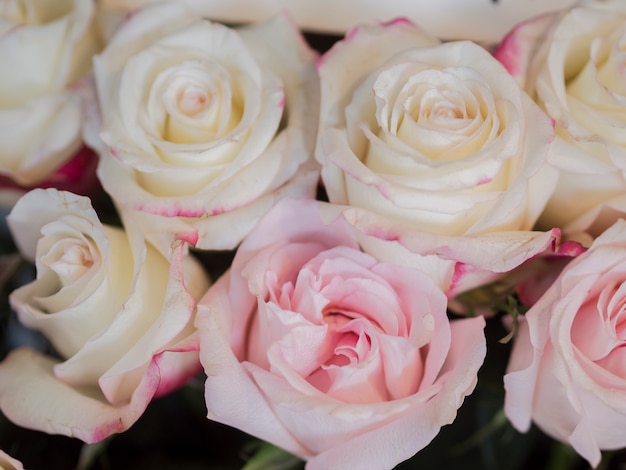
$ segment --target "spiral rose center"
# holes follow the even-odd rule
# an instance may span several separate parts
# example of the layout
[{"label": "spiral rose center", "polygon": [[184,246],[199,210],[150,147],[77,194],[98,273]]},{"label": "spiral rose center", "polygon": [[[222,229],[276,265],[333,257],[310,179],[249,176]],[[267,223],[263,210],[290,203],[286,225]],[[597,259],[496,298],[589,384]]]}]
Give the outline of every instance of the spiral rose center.
[{"label": "spiral rose center", "polygon": [[[377,105],[376,118],[380,128],[375,134],[388,145],[399,145],[393,142],[398,141],[413,148],[419,155],[432,160],[456,160],[475,153],[488,144],[497,134],[500,127],[493,95],[476,71],[461,67],[438,70],[422,70],[419,65],[409,63],[395,66],[381,73],[374,85],[374,91]],[[378,155],[370,148],[366,161],[368,167],[394,174],[405,174],[405,169],[394,170],[392,162],[383,155]],[[395,135],[398,139],[390,138]]]},{"label": "spiral rose center", "polygon": [[[571,332],[572,343],[588,358],[600,366],[620,377],[626,377],[626,283],[609,281],[598,293],[583,304],[577,313]],[[595,335],[589,336],[588,331],[594,331]]]},{"label": "spiral rose center", "polygon": [[80,278],[94,263],[93,258],[88,248],[83,244],[72,240],[66,239],[58,243],[48,255],[41,261],[57,274],[62,285],[68,285]]},{"label": "spiral rose center", "polygon": [[189,60],[163,70],[154,81],[151,89],[146,112],[149,125],[154,128],[154,133],[160,138],[170,142],[182,144],[211,142],[230,132],[241,120],[243,109],[241,101],[241,92],[237,81],[230,72],[219,64],[204,60]]},{"label": "spiral rose center", "polygon": [[178,101],[178,106],[182,113],[188,116],[193,116],[210,107],[211,97],[206,91],[199,87],[195,86],[190,86],[183,91]]}]

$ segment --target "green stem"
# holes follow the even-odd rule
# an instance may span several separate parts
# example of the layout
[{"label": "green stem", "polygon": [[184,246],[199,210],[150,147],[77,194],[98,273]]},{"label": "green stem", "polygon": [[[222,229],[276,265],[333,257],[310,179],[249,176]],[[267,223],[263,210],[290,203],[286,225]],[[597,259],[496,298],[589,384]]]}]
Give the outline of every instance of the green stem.
[{"label": "green stem", "polygon": [[557,441],[552,444],[548,461],[545,467],[546,470],[571,470],[577,467],[580,463],[578,455],[575,452],[570,446]]}]

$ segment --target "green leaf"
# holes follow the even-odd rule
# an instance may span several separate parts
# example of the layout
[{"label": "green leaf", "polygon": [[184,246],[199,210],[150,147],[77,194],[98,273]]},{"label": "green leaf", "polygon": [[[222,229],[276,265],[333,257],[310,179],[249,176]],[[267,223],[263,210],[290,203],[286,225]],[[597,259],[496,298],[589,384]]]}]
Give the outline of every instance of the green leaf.
[{"label": "green leaf", "polygon": [[256,448],[253,455],[241,470],[288,470],[302,467],[303,461],[299,458],[269,443],[260,441],[250,443],[247,450],[251,450],[252,447]]}]

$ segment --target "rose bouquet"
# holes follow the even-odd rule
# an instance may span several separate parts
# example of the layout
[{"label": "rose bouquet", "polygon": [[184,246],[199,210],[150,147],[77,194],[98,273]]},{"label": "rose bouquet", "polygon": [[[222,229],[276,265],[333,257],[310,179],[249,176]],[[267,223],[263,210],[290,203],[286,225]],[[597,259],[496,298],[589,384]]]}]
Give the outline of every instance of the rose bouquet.
[{"label": "rose bouquet", "polygon": [[461,11],[445,24],[436,8],[430,24],[419,6],[391,2],[386,7],[344,5],[315,11],[311,6],[192,0],[7,1],[0,7],[0,107],[0,201],[5,215],[0,233],[0,468],[293,468],[320,469],[465,468],[620,468],[624,463],[626,413],[625,322],[626,187],[624,169],[626,10],[619,0],[550,3],[520,8],[506,2],[464,4],[476,22],[461,21]]}]

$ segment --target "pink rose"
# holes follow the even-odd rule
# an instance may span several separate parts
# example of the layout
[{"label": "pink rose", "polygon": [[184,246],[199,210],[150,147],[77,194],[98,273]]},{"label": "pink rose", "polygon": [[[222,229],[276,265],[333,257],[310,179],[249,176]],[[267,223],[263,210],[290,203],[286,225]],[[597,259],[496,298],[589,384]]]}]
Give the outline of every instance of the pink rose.
[{"label": "pink rose", "polygon": [[201,361],[207,374],[206,397],[209,418],[238,428],[277,445],[308,460],[307,469],[390,468],[419,451],[433,439],[443,425],[451,423],[465,396],[472,392],[486,351],[482,317],[449,322],[446,313],[447,297],[435,281],[436,273],[379,261],[360,250],[353,229],[339,214],[337,207],[313,201],[283,201],[266,216],[240,246],[229,271],[213,286],[199,304],[196,324],[199,330]]},{"label": "pink rose", "polygon": [[553,146],[551,163],[561,171],[558,184],[539,220],[541,227],[561,227],[565,233],[572,234],[585,231],[596,237],[626,213],[626,86],[624,81],[623,66],[626,59],[623,43],[626,32],[626,3],[621,0],[604,1],[583,1],[575,8],[538,17],[520,24],[504,40],[495,54],[525,89],[555,122],[557,138]]},{"label": "pink rose", "polygon": [[38,189],[28,193],[19,200],[8,217],[8,224],[22,256],[37,265],[37,279],[11,292],[10,301],[21,324],[44,333],[54,348],[54,356],[24,348],[13,350],[0,364],[0,409],[11,420],[20,426],[75,437],[87,442],[99,441],[114,433],[124,431],[137,420],[153,397],[168,392],[197,372],[199,365],[193,323],[196,300],[208,289],[208,280],[198,263],[185,254],[186,246],[180,241],[172,247],[171,262],[145,241],[132,221],[127,221],[125,229],[101,224],[87,198],[60,191]]},{"label": "pink rose", "polygon": [[[621,448],[626,446],[626,375],[624,304],[626,300],[626,221],[620,220],[595,240],[590,249],[569,263],[559,276],[526,315],[520,326],[504,381],[506,390],[505,412],[515,427],[522,431],[528,430],[531,420],[550,436],[569,444],[593,466],[597,466],[601,458],[600,451]],[[541,282],[537,288],[543,289]]]}]

